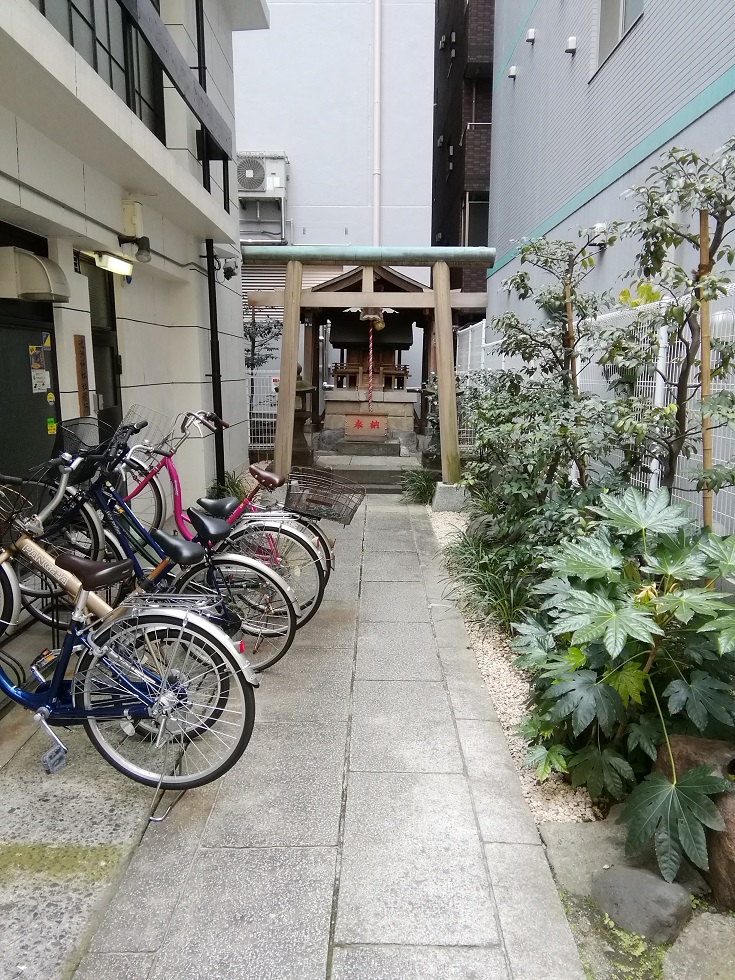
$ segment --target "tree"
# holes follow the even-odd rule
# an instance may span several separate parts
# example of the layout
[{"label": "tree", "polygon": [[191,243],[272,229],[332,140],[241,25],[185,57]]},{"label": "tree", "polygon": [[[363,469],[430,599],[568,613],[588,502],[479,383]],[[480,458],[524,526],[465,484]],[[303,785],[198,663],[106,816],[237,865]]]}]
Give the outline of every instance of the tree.
[{"label": "tree", "polygon": [[269,319],[258,321],[255,317],[255,310],[253,307],[250,325],[244,322],[244,333],[246,341],[245,354],[245,364],[250,373],[250,415],[252,419],[255,390],[255,371],[266,364],[273,356],[278,348],[274,344],[282,334],[283,324],[281,320]]}]

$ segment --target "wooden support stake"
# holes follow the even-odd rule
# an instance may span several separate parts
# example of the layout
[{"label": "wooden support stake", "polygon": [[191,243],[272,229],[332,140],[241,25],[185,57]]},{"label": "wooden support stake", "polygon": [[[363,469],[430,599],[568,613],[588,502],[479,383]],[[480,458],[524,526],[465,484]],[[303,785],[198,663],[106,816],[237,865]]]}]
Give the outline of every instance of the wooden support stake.
[{"label": "wooden support stake", "polygon": [[286,270],[282,341],[276,426],[274,461],[275,472],[286,476],[291,467],[296,389],[300,318],[300,303],[303,265],[298,261],[289,261]]},{"label": "wooden support stake", "polygon": [[[701,370],[700,368],[702,401],[709,397],[711,389],[710,382],[711,374],[710,329],[710,303],[708,299],[702,299],[700,290]],[[705,210],[700,210],[700,276],[707,275],[710,271],[709,244],[709,213]],[[710,418],[702,418],[702,438],[703,468],[706,470],[712,467],[712,432]],[[711,529],[713,517],[713,494],[711,489],[705,487],[703,491],[703,526]]]},{"label": "wooden support stake", "polygon": [[438,401],[442,467],[442,480],[449,484],[457,484],[460,478],[460,466],[456,396],[456,382],[454,361],[449,266],[444,262],[436,262],[433,267],[433,285],[435,301],[435,317]]}]

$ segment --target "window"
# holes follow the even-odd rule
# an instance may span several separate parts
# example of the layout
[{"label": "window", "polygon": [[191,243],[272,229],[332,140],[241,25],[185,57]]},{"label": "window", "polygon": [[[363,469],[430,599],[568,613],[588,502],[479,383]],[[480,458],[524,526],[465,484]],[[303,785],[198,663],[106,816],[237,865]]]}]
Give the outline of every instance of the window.
[{"label": "window", "polygon": [[643,13],[644,7],[644,0],[600,0],[600,22],[598,63],[601,64],[610,54],[619,42],[638,20]]},{"label": "window", "polygon": [[163,93],[163,79],[161,67],[150,48],[117,0],[33,0],[34,4],[116,93],[158,138],[164,141]]},{"label": "window", "polygon": [[461,244],[467,246],[488,246],[489,206],[489,194],[485,192],[467,192],[462,204],[461,217]]}]

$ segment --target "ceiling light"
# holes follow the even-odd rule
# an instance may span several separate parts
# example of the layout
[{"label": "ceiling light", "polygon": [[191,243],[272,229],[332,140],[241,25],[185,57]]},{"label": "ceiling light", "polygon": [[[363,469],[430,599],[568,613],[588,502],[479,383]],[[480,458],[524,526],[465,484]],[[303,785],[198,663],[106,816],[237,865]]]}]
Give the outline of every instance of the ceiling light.
[{"label": "ceiling light", "polygon": [[94,255],[96,266],[106,271],[123,276],[131,276],[133,272],[133,264],[131,261],[109,253],[104,253],[96,252]]}]

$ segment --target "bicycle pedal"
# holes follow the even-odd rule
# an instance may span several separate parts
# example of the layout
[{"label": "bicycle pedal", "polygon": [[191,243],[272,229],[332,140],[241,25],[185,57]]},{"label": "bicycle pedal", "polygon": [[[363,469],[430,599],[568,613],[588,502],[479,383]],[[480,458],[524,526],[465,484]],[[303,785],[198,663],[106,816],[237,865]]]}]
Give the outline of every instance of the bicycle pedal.
[{"label": "bicycle pedal", "polygon": [[51,650],[47,648],[33,660],[29,668],[35,679],[41,682],[45,682],[43,671],[48,669],[58,658],[60,654],[60,649]]},{"label": "bicycle pedal", "polygon": [[66,764],[67,758],[67,750],[63,745],[55,744],[42,754],[41,759],[41,766],[45,773],[51,775],[57,772]]}]

